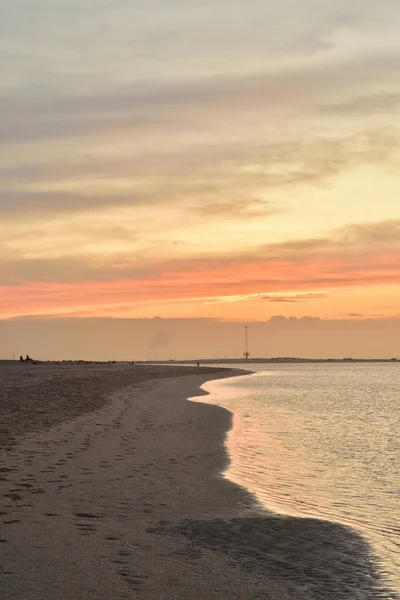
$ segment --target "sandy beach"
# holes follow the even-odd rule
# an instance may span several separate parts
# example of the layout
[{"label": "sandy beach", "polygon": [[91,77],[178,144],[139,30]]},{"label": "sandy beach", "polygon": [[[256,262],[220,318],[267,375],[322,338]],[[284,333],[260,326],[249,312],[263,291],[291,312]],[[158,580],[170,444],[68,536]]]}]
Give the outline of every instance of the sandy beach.
[{"label": "sandy beach", "polygon": [[90,599],[270,599],[363,600],[379,598],[378,581],[364,540],[344,527],[311,519],[287,518],[263,512],[248,492],[220,476],[229,461],[223,442],[232,422],[230,413],[222,408],[186,400],[200,393],[199,386],[207,380],[239,374],[234,371],[188,367],[89,365],[17,365],[1,367],[0,430],[0,595],[3,600]]}]

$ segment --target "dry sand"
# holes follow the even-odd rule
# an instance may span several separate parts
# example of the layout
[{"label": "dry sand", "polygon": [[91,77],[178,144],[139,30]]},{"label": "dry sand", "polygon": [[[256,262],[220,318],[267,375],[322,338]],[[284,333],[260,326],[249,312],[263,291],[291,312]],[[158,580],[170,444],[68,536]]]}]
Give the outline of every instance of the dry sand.
[{"label": "dry sand", "polygon": [[[100,408],[108,401],[111,393],[125,386],[136,386],[144,381],[161,379],[199,373],[197,367],[149,366],[114,365],[110,364],[44,363],[38,365],[0,362],[0,448],[11,444],[23,434],[34,431],[39,431]],[[223,373],[227,370],[219,368],[202,368],[202,372],[212,374]]]},{"label": "dry sand", "polygon": [[380,598],[366,544],[357,536],[341,526],[309,519],[284,518],[262,512],[247,492],[219,475],[229,461],[222,442],[231,424],[231,414],[221,408],[184,400],[189,396],[199,394],[199,386],[207,379],[230,375],[219,369],[204,370],[190,367],[46,366],[17,366],[0,368],[1,384],[6,392],[1,401],[0,506],[0,596],[3,600],[90,599],[253,599],[284,599],[364,600]]}]

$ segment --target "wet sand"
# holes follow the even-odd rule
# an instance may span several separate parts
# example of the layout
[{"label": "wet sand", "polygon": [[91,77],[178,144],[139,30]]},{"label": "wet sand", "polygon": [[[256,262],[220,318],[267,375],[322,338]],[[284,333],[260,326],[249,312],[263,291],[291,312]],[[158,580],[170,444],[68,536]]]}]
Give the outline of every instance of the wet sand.
[{"label": "wet sand", "polygon": [[223,440],[231,425],[231,413],[218,407],[187,401],[188,396],[199,395],[199,387],[205,380],[238,373],[187,367],[47,366],[19,366],[0,369],[4,394],[1,403],[0,504],[0,589],[3,600],[88,599],[254,599],[289,599],[360,600],[387,597],[381,592],[368,547],[361,538],[345,527],[310,519],[285,518],[263,512],[247,491],[219,476],[229,462]]}]

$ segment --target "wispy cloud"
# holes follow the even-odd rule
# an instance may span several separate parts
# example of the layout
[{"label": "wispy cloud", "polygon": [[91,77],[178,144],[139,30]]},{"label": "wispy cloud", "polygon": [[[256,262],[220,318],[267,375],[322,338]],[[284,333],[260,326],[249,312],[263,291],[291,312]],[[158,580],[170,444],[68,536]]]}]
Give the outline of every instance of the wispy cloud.
[{"label": "wispy cloud", "polygon": [[292,303],[303,302],[312,299],[323,299],[327,298],[327,294],[315,293],[306,293],[302,294],[294,294],[280,295],[264,294],[259,296],[259,299],[274,303]]},{"label": "wispy cloud", "polygon": [[[147,2],[88,0],[83,5],[76,0],[40,1],[28,5],[24,0],[5,0],[0,29],[0,111],[2,118],[0,137],[0,275],[2,315],[38,313],[103,314],[177,304],[212,310],[219,304],[256,302],[256,298],[272,303],[307,305],[329,297],[333,290],[379,287],[399,282],[399,243],[400,83],[399,3],[393,0],[357,2],[345,7],[341,0],[268,2],[227,0],[188,5],[177,0]],[[351,306],[339,310],[353,313]]]},{"label": "wispy cloud", "polygon": [[41,311],[46,313],[51,309],[64,311],[67,306],[73,311],[95,306],[100,314],[109,309],[121,307],[134,311],[138,306],[163,305],[174,302],[201,304],[213,299],[260,300],[271,302],[303,302],[325,298],[329,290],[366,286],[371,287],[398,283],[400,275],[400,238],[394,239],[400,223],[388,222],[371,225],[358,225],[340,230],[330,239],[295,240],[284,244],[268,245],[249,252],[205,255],[189,258],[179,257],[163,260],[141,256],[134,259],[121,255],[118,260],[107,260],[103,255],[98,259],[90,261],[86,258],[76,259],[25,259],[3,261],[3,283],[0,309],[3,315]]}]

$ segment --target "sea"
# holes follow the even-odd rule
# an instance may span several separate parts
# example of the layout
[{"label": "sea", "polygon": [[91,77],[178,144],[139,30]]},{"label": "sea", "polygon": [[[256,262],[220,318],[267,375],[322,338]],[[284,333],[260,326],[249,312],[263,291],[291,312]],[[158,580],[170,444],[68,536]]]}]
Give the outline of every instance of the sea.
[{"label": "sea", "polygon": [[305,363],[299,364],[249,364],[253,374],[208,382],[202,387],[210,394],[201,400],[228,408],[233,414],[233,425],[226,442],[231,462],[224,476],[248,489],[266,510],[294,517],[310,517],[343,525],[355,531],[367,541],[384,581],[393,594],[384,597],[400,598],[400,363]]}]

